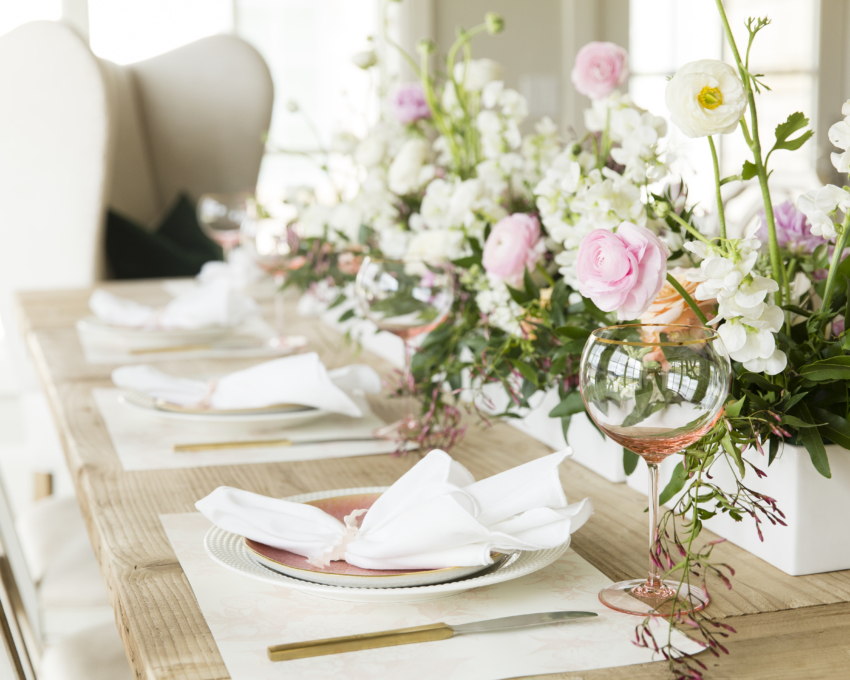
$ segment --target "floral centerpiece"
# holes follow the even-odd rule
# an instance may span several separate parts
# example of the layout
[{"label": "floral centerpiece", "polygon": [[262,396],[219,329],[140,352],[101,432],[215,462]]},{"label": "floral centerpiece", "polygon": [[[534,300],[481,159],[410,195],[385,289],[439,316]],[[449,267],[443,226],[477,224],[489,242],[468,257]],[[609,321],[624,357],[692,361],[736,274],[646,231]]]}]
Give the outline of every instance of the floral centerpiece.
[{"label": "floral centerpiece", "polygon": [[[850,313],[850,260],[843,259],[850,229],[850,189],[830,185],[802,195],[795,205],[773,205],[768,181],[772,154],[799,149],[813,134],[803,113],[794,112],[767,137],[758,125],[756,95],[768,86],[748,66],[754,37],[770,23],[767,19],[749,19],[743,54],[739,49],[720,0],[715,1],[736,64],[704,59],[682,66],[667,85],[666,100],[671,120],[687,137],[706,138],[712,153],[717,200],[718,235],[703,234],[682,181],[672,173],[664,119],[638,107],[619,89],[628,78],[628,53],[611,43],[590,43],[578,53],[572,77],[576,89],[593,100],[585,115],[586,135],[562,139],[552,121],[543,118],[528,135],[520,133],[528,110],[522,95],[504,85],[498,64],[471,58],[470,40],[479,33],[499,34],[504,22],[491,13],[479,27],[460,32],[437,76],[431,66],[435,44],[421,41],[418,61],[406,55],[419,80],[399,86],[387,100],[383,116],[366,137],[349,145],[360,178],[355,192],[334,205],[305,202],[301,206],[299,264],[289,281],[305,289],[323,287],[331,307],[347,305],[358,264],[364,255],[454,263],[459,289],[451,318],[427,335],[413,358],[413,386],[422,401],[426,430],[456,427],[457,402],[469,390],[498,382],[511,398],[503,416],[515,416],[537,391],[557,389],[561,401],[549,415],[560,420],[566,433],[572,416],[586,409],[576,385],[579,356],[592,329],[622,321],[716,326],[733,362],[733,381],[725,414],[699,442],[687,450],[662,498],[679,498],[664,518],[653,558],[672,574],[713,574],[729,585],[730,569],[711,560],[712,545],[696,547],[704,520],[721,513],[756,523],[784,523],[776,501],[745,486],[745,474],[765,474],[747,460],[755,454],[773,462],[784,441],[802,444],[821,475],[831,476],[825,441],[850,449],[846,380],[850,377],[850,343],[843,319]],[[762,216],[735,238],[728,234],[720,188],[729,182],[757,182],[765,204]],[[742,133],[751,154],[738,175],[721,177],[713,136]],[[637,641],[665,654],[676,677],[701,677],[701,663],[654,639],[648,625],[639,626]],[[727,626],[675,607],[670,616],[700,633],[713,653],[722,652]],[[848,118],[829,129],[829,138],[841,151],[831,158],[840,173],[850,172],[850,101],[842,111]],[[733,488],[719,488],[709,472],[721,460],[737,471]],[[633,469],[637,458],[624,450],[626,470]],[[684,530],[673,523],[675,516],[688,517]],[[358,314],[352,306],[340,319]]]}]

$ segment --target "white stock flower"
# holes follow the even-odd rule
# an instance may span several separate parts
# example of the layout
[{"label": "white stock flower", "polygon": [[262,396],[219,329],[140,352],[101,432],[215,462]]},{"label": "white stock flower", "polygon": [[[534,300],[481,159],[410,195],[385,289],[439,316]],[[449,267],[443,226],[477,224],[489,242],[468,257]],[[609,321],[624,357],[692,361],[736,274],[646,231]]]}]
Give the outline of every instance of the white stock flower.
[{"label": "white stock flower", "polygon": [[831,126],[828,132],[828,137],[831,143],[845,152],[841,154],[835,153],[831,153],[831,161],[838,171],[842,173],[850,173],[850,99],[842,106],[842,114],[845,115],[845,119]]},{"label": "white stock flower", "polygon": [[308,206],[303,210],[299,216],[299,223],[303,230],[303,234],[305,238],[320,238],[324,236],[330,218],[331,208],[326,205],[316,203]]},{"label": "white stock flower", "polygon": [[354,153],[358,146],[360,140],[352,133],[347,131],[333,133],[331,140],[331,150],[337,153],[348,155]]},{"label": "white stock flower", "polygon": [[354,160],[367,168],[371,168],[378,165],[383,161],[387,148],[387,142],[383,137],[377,134],[372,134],[364,139],[357,147],[354,153]]},{"label": "white stock flower", "polygon": [[350,242],[357,242],[359,239],[359,234],[362,223],[362,216],[359,210],[351,203],[339,203],[331,209],[328,223],[333,231],[343,234]]},{"label": "white stock flower", "polygon": [[430,148],[426,140],[418,138],[413,138],[405,142],[391,164],[388,171],[388,185],[391,191],[400,196],[411,194],[432,178],[434,170],[432,166],[427,165],[430,154]]},{"label": "white stock flower", "polygon": [[382,230],[379,235],[379,248],[384,255],[392,259],[401,259],[407,253],[410,237],[410,233],[398,227]]},{"label": "white stock flower", "polygon": [[[631,98],[626,94],[621,93],[615,90],[609,95],[602,99],[593,100],[590,107],[584,110],[585,127],[592,132],[602,132],[608,124],[611,116],[615,111],[632,106]],[[618,138],[612,141],[620,141]]]},{"label": "white stock flower", "polygon": [[407,250],[406,257],[413,260],[423,260],[431,262],[436,262],[457,259],[463,255],[463,246],[464,236],[462,232],[453,230],[439,230],[431,229],[415,233],[410,240]]},{"label": "white stock flower", "polygon": [[827,185],[819,189],[807,192],[798,198],[797,207],[807,218],[811,224],[811,233],[827,239],[837,236],[832,216],[838,208],[846,214],[850,209],[850,193],[834,185]]},{"label": "white stock flower", "polygon": [[520,320],[524,315],[522,308],[512,299],[504,282],[498,281],[489,281],[489,287],[477,293],[476,298],[476,303],[482,313],[488,316],[488,323],[505,331],[518,336],[522,334]]},{"label": "white stock flower", "polygon": [[467,65],[463,62],[455,64],[453,76],[455,81],[462,85],[467,91],[478,92],[482,90],[486,84],[492,81],[503,80],[504,71],[501,65],[490,59],[483,58],[481,59],[470,59]]},{"label": "white stock flower", "polygon": [[735,69],[722,61],[712,60],[700,60],[683,65],[667,84],[665,95],[666,104],[671,113],[671,119],[686,136],[693,138],[704,137],[719,133],[729,134],[735,131],[748,103],[743,85]]}]

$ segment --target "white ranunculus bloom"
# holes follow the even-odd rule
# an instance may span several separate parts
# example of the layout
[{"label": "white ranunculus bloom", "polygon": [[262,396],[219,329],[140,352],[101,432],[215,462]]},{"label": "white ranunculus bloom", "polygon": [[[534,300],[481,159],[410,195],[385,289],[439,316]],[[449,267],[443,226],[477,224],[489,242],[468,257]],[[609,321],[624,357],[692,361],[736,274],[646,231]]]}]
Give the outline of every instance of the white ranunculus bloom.
[{"label": "white ranunculus bloom", "polygon": [[502,66],[493,60],[484,58],[469,60],[467,67],[464,62],[457,63],[454,68],[454,78],[456,82],[463,85],[466,90],[476,92],[481,91],[488,82],[503,80],[504,72]]},{"label": "white ranunculus bloom", "polygon": [[400,228],[395,227],[387,229],[381,231],[379,237],[379,246],[382,253],[387,257],[394,259],[399,259],[404,257],[408,247],[408,243],[410,239],[410,232],[407,232]]},{"label": "white ranunculus bloom", "polygon": [[352,63],[359,68],[366,70],[377,64],[378,59],[374,50],[365,50],[367,51],[356,52],[351,58]]},{"label": "white ranunculus bloom", "polygon": [[734,132],[747,106],[747,100],[743,85],[735,69],[728,64],[715,60],[700,60],[683,65],[667,84],[665,98],[673,122],[688,137],[695,138],[713,135],[718,133],[727,134]]},{"label": "white ranunculus bloom", "polygon": [[299,216],[299,223],[303,230],[303,234],[305,238],[319,238],[324,236],[326,228],[330,218],[331,207],[321,204],[313,204],[306,207]]},{"label": "white ranunculus bloom", "polygon": [[405,142],[388,169],[388,187],[396,194],[402,196],[409,194],[420,188],[422,171],[427,164],[430,156],[430,148],[426,140],[418,138],[413,138]]}]

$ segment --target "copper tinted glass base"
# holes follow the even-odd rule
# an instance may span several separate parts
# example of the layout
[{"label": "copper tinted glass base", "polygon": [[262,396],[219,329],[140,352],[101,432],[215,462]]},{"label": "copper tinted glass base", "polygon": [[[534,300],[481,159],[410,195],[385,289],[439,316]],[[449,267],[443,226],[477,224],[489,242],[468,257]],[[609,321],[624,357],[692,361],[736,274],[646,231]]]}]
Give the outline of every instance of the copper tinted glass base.
[{"label": "copper tinted glass base", "polygon": [[[643,616],[650,614],[670,615],[676,602],[676,595],[679,584],[673,581],[662,581],[660,588],[653,592],[646,589],[646,579],[638,579],[615,583],[599,592],[599,598],[602,603],[618,612]],[[683,584],[678,592],[678,603],[675,609],[683,613],[701,610],[708,605],[709,598],[701,589]],[[687,595],[690,588],[690,599]]]}]

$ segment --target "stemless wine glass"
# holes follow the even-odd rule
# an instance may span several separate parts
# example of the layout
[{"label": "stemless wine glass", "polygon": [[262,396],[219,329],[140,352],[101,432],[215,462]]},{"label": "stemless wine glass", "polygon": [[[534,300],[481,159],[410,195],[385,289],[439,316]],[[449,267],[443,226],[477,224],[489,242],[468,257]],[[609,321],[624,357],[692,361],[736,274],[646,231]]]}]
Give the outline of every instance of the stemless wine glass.
[{"label": "stemless wine glass", "polygon": [[[668,456],[682,452],[711,429],[721,415],[729,387],[730,361],[718,333],[714,329],[682,325],[633,324],[601,328],[592,332],[583,350],[580,367],[580,390],[589,415],[607,436],[645,459],[649,472],[650,553],[654,550],[658,534],[658,464]],[[658,566],[650,554],[648,578],[615,583],[600,592],[599,597],[604,604],[621,612],[644,615],[658,612],[661,606],[672,607],[681,612],[702,609],[709,601],[700,587],[660,579]]]},{"label": "stemless wine glass", "polygon": [[240,228],[242,223],[248,215],[248,203],[251,197],[251,193],[246,191],[231,193],[212,193],[200,195],[197,206],[197,216],[200,225],[207,236],[222,247],[226,262],[230,251],[240,242]]},{"label": "stemless wine glass", "polygon": [[[366,257],[360,267],[355,281],[355,294],[357,302],[364,315],[381,329],[394,334],[403,340],[405,349],[405,361],[403,379],[406,390],[411,390],[413,386],[411,367],[412,349],[409,340],[418,335],[431,331],[444,321],[450,312],[455,296],[455,281],[450,265],[417,261],[404,261]],[[394,434],[402,437],[415,435],[422,426],[415,414],[412,399],[407,399],[406,413],[401,420],[387,427],[377,434],[387,436]]]},{"label": "stemless wine glass", "polygon": [[291,263],[297,254],[299,241],[293,221],[297,216],[297,210],[293,209],[274,217],[249,216],[242,223],[240,233],[240,242],[242,246],[261,269],[272,276],[275,285],[273,301],[274,309],[274,327],[277,335],[268,344],[281,349],[296,349],[306,344],[306,337],[298,335],[286,335],[285,298],[283,287]]}]

